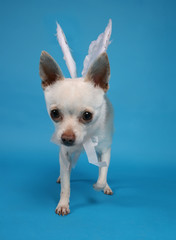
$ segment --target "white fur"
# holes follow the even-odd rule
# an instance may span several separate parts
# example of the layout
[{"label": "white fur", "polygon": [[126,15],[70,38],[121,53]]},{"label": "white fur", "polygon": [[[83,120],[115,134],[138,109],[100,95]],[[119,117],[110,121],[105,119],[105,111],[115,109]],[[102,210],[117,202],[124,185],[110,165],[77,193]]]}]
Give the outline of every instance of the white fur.
[{"label": "white fur", "polygon": [[[52,85],[47,87],[45,91],[45,97],[47,106],[48,114],[53,107],[58,107],[64,115],[64,121],[57,123],[54,122],[57,132],[57,136],[59,141],[61,139],[61,135],[69,128],[73,129],[76,136],[76,145],[80,145],[89,137],[94,136],[98,136],[99,142],[97,149],[101,152],[105,150],[105,147],[103,143],[105,140],[107,148],[111,145],[112,125],[112,108],[110,103],[105,95],[104,91],[98,87],[94,87],[92,83],[83,80],[83,78],[78,78],[74,79],[67,79],[59,81]],[[92,122],[88,124],[79,124],[78,118],[81,112],[86,109],[92,111],[94,116]],[[100,147],[102,144],[102,148]]]},{"label": "white fur", "polygon": [[[62,150],[60,154],[60,166],[61,188],[61,196],[60,201],[56,209],[56,213],[64,215],[68,214],[70,212],[69,207],[70,187],[71,154],[77,151],[81,151],[82,144],[86,139],[97,135],[99,141],[96,147],[97,153],[101,160],[106,162],[107,167],[100,168],[98,181],[93,187],[97,189],[104,189],[104,193],[108,194],[112,194],[112,191],[107,183],[107,173],[110,160],[110,154],[113,130],[113,112],[111,104],[103,91],[100,87],[94,87],[93,83],[86,81],[82,78],[77,78],[75,79],[66,79],[56,82],[50,86],[46,87],[44,92],[45,96],[48,114],[53,107],[58,107],[62,112],[64,117],[62,122],[56,123],[54,121],[58,140],[61,143],[61,134],[69,128],[73,129],[76,136],[76,141],[74,146],[68,147],[61,144]],[[93,120],[88,124],[83,124],[79,122],[79,114],[86,109],[93,112]]]}]

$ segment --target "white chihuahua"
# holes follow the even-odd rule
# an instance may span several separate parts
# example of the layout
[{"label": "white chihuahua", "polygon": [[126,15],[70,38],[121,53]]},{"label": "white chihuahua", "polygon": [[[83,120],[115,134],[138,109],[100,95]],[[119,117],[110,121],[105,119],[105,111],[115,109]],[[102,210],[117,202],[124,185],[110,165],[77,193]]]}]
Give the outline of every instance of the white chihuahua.
[{"label": "white chihuahua", "polygon": [[56,208],[56,213],[60,215],[66,215],[71,212],[69,208],[70,188],[70,176],[72,164],[72,155],[81,151],[85,142],[94,137],[98,137],[98,143],[95,149],[100,162],[105,162],[107,166],[99,167],[99,176],[97,181],[94,185],[94,189],[102,189],[105,194],[112,195],[112,191],[107,182],[107,175],[110,159],[111,148],[113,129],[113,109],[106,95],[109,86],[110,68],[107,54],[104,52],[97,57],[89,68],[85,77],[79,78],[64,78],[60,68],[54,59],[46,52],[42,50],[39,69],[48,112],[55,125],[55,135],[59,144],[61,149],[59,158],[60,164],[60,177],[61,187],[60,200]]}]

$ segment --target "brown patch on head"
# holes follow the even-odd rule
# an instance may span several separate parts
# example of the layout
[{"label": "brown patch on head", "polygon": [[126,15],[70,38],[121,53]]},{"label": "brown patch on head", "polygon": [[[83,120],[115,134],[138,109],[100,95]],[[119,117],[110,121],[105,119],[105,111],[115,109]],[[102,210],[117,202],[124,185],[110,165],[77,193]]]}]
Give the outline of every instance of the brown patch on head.
[{"label": "brown patch on head", "polygon": [[45,78],[44,81],[43,79],[41,84],[43,89],[43,90],[48,86],[54,84],[57,80],[57,75],[55,74],[48,74],[47,78]]},{"label": "brown patch on head", "polygon": [[94,86],[98,86],[104,90],[106,92],[109,88],[109,83],[110,71],[110,67],[108,57],[106,53],[104,51],[99,57],[92,65],[88,71],[88,72],[85,78],[85,81],[89,81],[93,82]]},{"label": "brown patch on head", "polygon": [[109,88],[109,83],[105,81],[103,81],[102,76],[105,76],[107,74],[105,70],[101,72],[103,73],[101,74],[97,74],[94,78],[94,86],[98,86],[102,88],[106,93]]},{"label": "brown patch on head", "polygon": [[60,68],[56,62],[47,52],[43,51],[42,52],[40,57],[39,72],[40,76],[42,80],[42,87],[44,90],[47,86],[51,85],[57,81],[60,80],[64,79],[62,72]]}]

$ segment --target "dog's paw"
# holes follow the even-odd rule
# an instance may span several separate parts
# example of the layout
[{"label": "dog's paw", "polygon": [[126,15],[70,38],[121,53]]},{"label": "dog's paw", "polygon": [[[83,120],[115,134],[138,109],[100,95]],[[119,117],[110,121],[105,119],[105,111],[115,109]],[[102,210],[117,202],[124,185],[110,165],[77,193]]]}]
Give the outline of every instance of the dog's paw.
[{"label": "dog's paw", "polygon": [[60,185],[61,181],[61,177],[59,176],[56,182],[57,183],[59,183]]},{"label": "dog's paw", "polygon": [[113,191],[111,189],[108,184],[107,184],[105,188],[104,189],[104,194],[109,195],[113,195]]},{"label": "dog's paw", "polygon": [[69,205],[61,205],[57,204],[59,205],[56,207],[55,213],[59,215],[63,215],[62,216],[66,215],[70,213]]},{"label": "dog's paw", "polygon": [[98,191],[100,191],[104,189],[106,185],[104,184],[103,184],[96,182],[97,183],[93,184],[93,188]]}]

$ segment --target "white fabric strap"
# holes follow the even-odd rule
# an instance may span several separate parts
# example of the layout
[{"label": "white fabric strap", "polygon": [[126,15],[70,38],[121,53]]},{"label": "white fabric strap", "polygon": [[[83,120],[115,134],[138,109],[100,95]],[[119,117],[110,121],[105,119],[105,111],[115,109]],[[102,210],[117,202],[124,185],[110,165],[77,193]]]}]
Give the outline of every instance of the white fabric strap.
[{"label": "white fabric strap", "polygon": [[[88,160],[88,162],[99,167],[103,167],[107,166],[106,162],[104,162],[98,161],[98,158],[95,150],[95,146],[99,145],[98,144],[98,137],[95,137],[91,138],[93,139],[89,138],[83,143],[83,147],[86,153]],[[72,167],[74,167],[80,155],[80,151],[75,152],[77,153],[72,154],[71,158],[72,162]],[[51,141],[57,145],[59,145],[59,143],[56,136],[56,134],[55,132],[52,136]]]},{"label": "white fabric strap", "polygon": [[106,166],[106,162],[102,162],[98,161],[97,155],[95,149],[95,147],[98,143],[98,137],[94,137],[93,140],[94,140],[93,142],[91,138],[90,138],[86,140],[83,144],[83,146],[87,155],[89,163],[93,164],[99,167],[103,167]]}]

